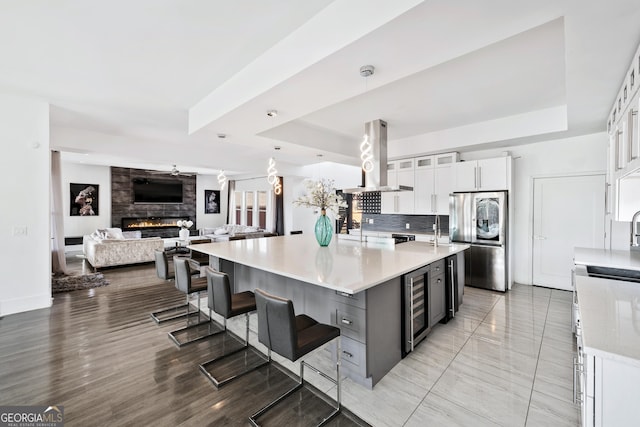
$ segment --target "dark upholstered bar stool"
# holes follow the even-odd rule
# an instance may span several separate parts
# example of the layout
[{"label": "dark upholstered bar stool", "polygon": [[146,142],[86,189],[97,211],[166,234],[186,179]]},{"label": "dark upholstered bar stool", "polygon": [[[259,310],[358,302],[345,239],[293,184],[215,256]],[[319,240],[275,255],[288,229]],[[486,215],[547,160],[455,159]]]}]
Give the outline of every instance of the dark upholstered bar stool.
[{"label": "dark upholstered bar stool", "polygon": [[[189,264],[192,270],[196,270],[199,271],[203,268],[209,265],[209,255],[203,253],[198,251],[191,250],[190,253]],[[196,239],[195,238],[191,240],[190,245],[191,246],[198,244],[211,243],[211,239],[204,239],[200,238]]]},{"label": "dark upholstered bar stool", "polygon": [[[182,257],[174,256],[175,280],[175,284],[176,288],[187,295],[187,298],[194,293],[197,294],[197,310],[198,322],[191,325],[187,314],[187,326],[169,333],[169,337],[173,340],[176,345],[180,346],[203,339],[221,332],[220,327],[215,326],[209,317],[204,316],[202,320],[199,307],[200,293],[207,290],[207,278],[201,277],[192,279],[191,270],[187,259]],[[186,310],[189,314],[189,305]]]},{"label": "dark upholstered bar stool", "polygon": [[[151,314],[152,319],[158,324],[163,322],[188,316],[189,308],[189,295],[187,295],[185,304],[160,310]],[[167,281],[175,279],[174,271],[170,267],[167,254],[164,250],[154,250],[156,273],[159,278]],[[197,274],[199,272],[193,272]]]},{"label": "dark upholstered bar stool", "polygon": [[[200,365],[200,369],[213,383],[216,387],[220,387],[227,383],[268,363],[258,352],[249,348],[249,313],[256,310],[255,295],[249,291],[237,293],[232,293],[229,277],[226,273],[216,271],[207,266],[206,271],[208,286],[208,307],[224,318],[224,330],[227,330],[227,319],[244,314],[246,318],[246,332],[244,346]],[[233,372],[222,377],[214,375],[213,371],[220,362],[244,350],[245,354],[239,361],[242,365],[239,372]],[[228,364],[233,365],[236,360]]]},{"label": "dark upholstered bar stool", "polygon": [[258,318],[258,340],[267,347],[269,360],[273,351],[294,362],[305,355],[334,339],[338,338],[336,342],[336,380],[301,360],[299,384],[254,414],[249,418],[254,427],[259,425],[257,419],[304,385],[304,365],[308,366],[317,373],[337,385],[336,405],[333,412],[318,425],[323,425],[339,413],[341,408],[341,385],[339,368],[340,364],[340,329],[333,326],[319,323],[307,315],[295,315],[293,304],[290,300],[269,294],[262,290],[256,289],[255,294]]}]

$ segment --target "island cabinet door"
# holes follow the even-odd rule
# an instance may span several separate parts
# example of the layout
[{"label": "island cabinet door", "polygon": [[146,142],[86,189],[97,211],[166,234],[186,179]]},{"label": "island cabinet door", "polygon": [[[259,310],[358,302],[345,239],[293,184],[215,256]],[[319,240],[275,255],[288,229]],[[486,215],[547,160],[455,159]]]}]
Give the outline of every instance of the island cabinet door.
[{"label": "island cabinet door", "polygon": [[445,272],[446,272],[444,260],[440,260],[431,265],[431,274],[429,278],[428,287],[429,324],[429,328],[431,328],[446,316],[446,283]]}]

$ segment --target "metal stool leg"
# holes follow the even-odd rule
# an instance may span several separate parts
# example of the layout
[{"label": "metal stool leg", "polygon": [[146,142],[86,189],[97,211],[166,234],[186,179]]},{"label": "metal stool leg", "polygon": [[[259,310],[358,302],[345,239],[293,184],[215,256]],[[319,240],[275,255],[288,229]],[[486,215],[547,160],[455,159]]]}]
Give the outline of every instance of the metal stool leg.
[{"label": "metal stool leg", "polygon": [[[328,375],[304,361],[300,361],[300,380],[294,387],[249,417],[249,420],[254,427],[259,427],[257,419],[281,402],[304,386],[304,367],[305,365],[323,377],[336,384],[336,405],[331,413],[318,424],[319,427],[324,425],[340,413],[341,409],[341,398],[340,357],[341,340],[339,335],[336,341],[336,381]],[[271,349],[268,349],[269,361],[270,359]]]},{"label": "metal stool leg", "polygon": [[[249,313],[245,313],[246,320],[245,337],[244,346],[218,357],[204,363],[199,366],[201,372],[206,375],[216,388],[219,388],[232,381],[269,363],[269,360],[264,360],[260,354],[254,349],[249,346]],[[243,351],[245,352],[244,360],[245,358],[244,369],[226,378],[218,378],[211,372],[217,363]],[[247,352],[252,351],[263,361],[257,365],[249,367],[247,365]],[[224,327],[226,331],[226,317],[224,320]]]},{"label": "metal stool leg", "polygon": [[211,336],[216,335],[225,331],[218,324],[214,323],[210,316],[203,319],[201,316],[201,312],[199,305],[200,297],[198,292],[197,300],[198,302],[197,312],[198,322],[192,325],[189,325],[189,319],[191,314],[190,309],[190,304],[187,308],[187,326],[168,333],[170,339],[179,347],[205,339]]}]

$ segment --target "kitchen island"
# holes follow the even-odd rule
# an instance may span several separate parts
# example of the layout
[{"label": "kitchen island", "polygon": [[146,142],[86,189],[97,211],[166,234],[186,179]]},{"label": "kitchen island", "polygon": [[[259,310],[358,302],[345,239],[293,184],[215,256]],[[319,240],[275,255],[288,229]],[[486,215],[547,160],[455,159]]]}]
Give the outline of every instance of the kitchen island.
[{"label": "kitchen island", "polygon": [[189,248],[211,256],[210,265],[229,274],[236,292],[258,288],[292,300],[297,314],[304,313],[321,322],[334,324],[341,328],[342,357],[344,370],[349,378],[371,388],[401,359],[402,299],[402,283],[404,275],[453,255],[462,254],[468,245],[450,245],[435,247],[428,243],[410,242],[395,245],[391,242],[370,244],[348,240],[334,239],[328,247],[319,247],[313,235],[295,235],[194,245]]}]

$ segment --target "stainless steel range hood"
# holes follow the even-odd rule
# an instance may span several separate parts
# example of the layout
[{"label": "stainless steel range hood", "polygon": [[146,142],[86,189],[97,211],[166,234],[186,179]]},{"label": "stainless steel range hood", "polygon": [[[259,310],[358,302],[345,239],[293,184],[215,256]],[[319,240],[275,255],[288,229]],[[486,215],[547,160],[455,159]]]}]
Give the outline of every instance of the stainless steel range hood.
[{"label": "stainless steel range hood", "polygon": [[365,131],[372,148],[371,154],[372,156],[373,168],[371,172],[363,172],[363,182],[361,186],[352,188],[342,189],[343,193],[384,192],[413,191],[413,187],[398,185],[400,186],[389,186],[387,180],[387,123],[379,119],[365,123]]}]

